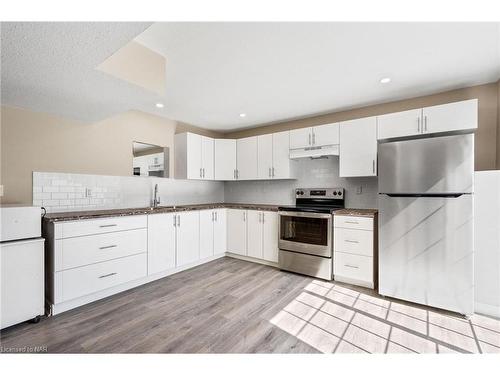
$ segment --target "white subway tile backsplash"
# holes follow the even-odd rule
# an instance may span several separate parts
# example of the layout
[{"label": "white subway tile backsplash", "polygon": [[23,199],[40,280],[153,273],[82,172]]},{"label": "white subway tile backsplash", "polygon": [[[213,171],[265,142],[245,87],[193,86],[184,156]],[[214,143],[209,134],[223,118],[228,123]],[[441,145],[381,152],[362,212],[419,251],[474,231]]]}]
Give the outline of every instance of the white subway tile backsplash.
[{"label": "white subway tile backsplash", "polygon": [[51,193],[51,198],[54,199],[66,199],[68,198],[68,194],[67,193],[63,193],[55,192],[53,193]]},{"label": "white subway tile backsplash", "polygon": [[59,187],[49,185],[45,185],[42,187],[42,191],[45,192],[51,192],[49,193],[55,192],[59,192]]}]

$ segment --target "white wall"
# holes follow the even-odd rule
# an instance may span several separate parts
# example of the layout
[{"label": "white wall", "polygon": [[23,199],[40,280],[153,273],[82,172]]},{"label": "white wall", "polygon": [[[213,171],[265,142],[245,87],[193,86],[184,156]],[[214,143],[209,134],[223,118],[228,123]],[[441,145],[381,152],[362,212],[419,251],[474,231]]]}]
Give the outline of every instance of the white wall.
[{"label": "white wall", "polygon": [[[158,183],[161,202],[162,205],[173,205],[207,203],[216,203],[224,201],[224,190],[222,182],[208,181],[190,181],[169,179],[153,177],[146,177],[132,176],[128,177],[81,174],[33,172],[33,204],[45,207],[48,212],[55,212],[136,207],[146,207],[150,205],[154,185]],[[92,197],[87,197],[85,192],[87,188],[92,190]]]},{"label": "white wall", "polygon": [[[339,178],[339,157],[331,157],[327,159],[312,160],[308,159],[300,159],[294,162],[297,173],[296,180],[250,181],[242,181],[226,182],[224,187],[225,191],[225,202],[232,203],[254,203],[291,205],[295,203],[294,189],[298,187],[305,188],[344,187],[346,192],[346,207],[361,208],[377,208],[378,181],[376,177],[356,178]],[[355,193],[358,187],[362,188],[362,194]]]},{"label": "white wall", "polygon": [[475,255],[474,259],[475,283],[475,310],[477,312],[500,317],[500,171],[483,171],[475,173],[475,195],[474,200],[475,210],[474,214],[475,220]]}]

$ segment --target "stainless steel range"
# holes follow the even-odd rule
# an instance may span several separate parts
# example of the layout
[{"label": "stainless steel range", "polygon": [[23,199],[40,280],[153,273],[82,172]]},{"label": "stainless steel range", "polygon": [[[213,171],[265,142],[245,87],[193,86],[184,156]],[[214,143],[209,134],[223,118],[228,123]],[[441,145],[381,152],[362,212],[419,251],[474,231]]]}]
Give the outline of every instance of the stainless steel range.
[{"label": "stainless steel range", "polygon": [[313,189],[299,188],[295,190],[296,206],[279,206],[279,263],[280,269],[308,275],[328,280],[332,280],[333,231],[332,212],[336,210],[344,208],[344,188],[325,188]]}]

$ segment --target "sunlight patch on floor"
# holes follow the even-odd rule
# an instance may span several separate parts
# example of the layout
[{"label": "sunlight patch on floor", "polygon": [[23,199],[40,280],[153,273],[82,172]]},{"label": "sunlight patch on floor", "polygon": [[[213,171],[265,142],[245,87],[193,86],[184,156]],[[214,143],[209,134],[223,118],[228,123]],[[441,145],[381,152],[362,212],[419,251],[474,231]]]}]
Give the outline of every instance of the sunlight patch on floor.
[{"label": "sunlight patch on floor", "polygon": [[321,352],[328,353],[500,353],[500,320],[475,314],[470,321],[454,316],[403,303],[394,302],[380,297],[324,281],[312,280],[298,296],[270,320],[271,323]]}]

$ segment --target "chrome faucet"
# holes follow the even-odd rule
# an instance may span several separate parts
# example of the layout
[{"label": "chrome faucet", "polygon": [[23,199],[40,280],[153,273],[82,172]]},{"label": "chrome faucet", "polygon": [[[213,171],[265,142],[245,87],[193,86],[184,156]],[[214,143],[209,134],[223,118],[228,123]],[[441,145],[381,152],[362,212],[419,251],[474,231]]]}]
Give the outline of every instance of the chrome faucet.
[{"label": "chrome faucet", "polygon": [[155,184],[154,191],[154,195],[152,204],[153,208],[157,208],[160,203],[160,198],[158,194],[158,184]]}]

